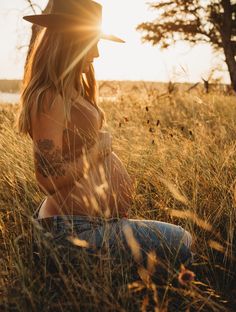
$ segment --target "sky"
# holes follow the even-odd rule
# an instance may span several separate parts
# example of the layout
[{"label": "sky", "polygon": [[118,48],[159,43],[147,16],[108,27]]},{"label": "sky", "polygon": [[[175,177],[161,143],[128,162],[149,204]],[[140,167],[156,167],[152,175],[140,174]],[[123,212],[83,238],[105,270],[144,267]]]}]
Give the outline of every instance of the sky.
[{"label": "sky", "polygon": [[[180,42],[167,50],[160,50],[159,46],[154,47],[149,43],[141,43],[141,33],[135,30],[136,26],[141,22],[150,21],[155,18],[155,13],[148,8],[147,1],[143,0],[96,0],[103,5],[103,30],[123,38],[127,42],[123,44],[100,39],[99,46],[100,57],[94,60],[94,64],[97,80],[136,80],[155,81],[198,82],[202,77],[207,79],[211,68],[215,66],[219,61],[219,56],[214,55],[209,45],[197,45],[192,48],[186,43]],[[22,79],[23,73],[24,63],[31,31],[31,24],[23,20],[21,16],[33,14],[26,0],[0,0],[0,37],[2,41],[0,52],[0,79]],[[223,72],[216,72],[215,77],[221,77],[225,83],[230,83],[229,76],[226,66],[222,60]],[[33,0],[40,7],[35,7],[37,13],[40,14],[40,9],[45,7],[47,0]]]}]

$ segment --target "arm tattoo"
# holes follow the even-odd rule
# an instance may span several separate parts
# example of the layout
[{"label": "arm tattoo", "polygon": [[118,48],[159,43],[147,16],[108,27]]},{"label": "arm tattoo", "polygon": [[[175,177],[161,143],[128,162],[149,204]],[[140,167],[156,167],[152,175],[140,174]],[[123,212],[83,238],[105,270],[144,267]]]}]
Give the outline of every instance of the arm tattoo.
[{"label": "arm tattoo", "polygon": [[37,149],[35,153],[35,160],[36,168],[40,174],[44,176],[46,178],[50,176],[57,178],[65,175],[65,162],[63,159],[62,154],[60,149],[55,147],[53,140],[45,139],[41,139],[37,141]]}]

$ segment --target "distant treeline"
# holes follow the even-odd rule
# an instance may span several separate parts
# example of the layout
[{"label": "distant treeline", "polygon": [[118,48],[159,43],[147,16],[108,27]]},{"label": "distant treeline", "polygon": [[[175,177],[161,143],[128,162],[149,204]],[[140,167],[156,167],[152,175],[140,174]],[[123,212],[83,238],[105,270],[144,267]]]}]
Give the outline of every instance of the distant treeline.
[{"label": "distant treeline", "polygon": [[[140,81],[135,81],[129,80],[125,81],[111,80],[98,80],[99,92],[100,96],[114,95],[118,92],[128,92],[133,91],[138,93],[141,92],[146,91],[147,94],[151,94],[155,91],[162,93],[164,92],[171,93],[176,90],[185,91],[189,91],[195,89],[205,90],[207,93],[211,91],[217,90],[223,92],[230,93],[231,89],[232,89],[230,85],[223,84],[219,83],[208,83],[208,81],[200,81],[196,83],[186,83],[164,82]],[[0,79],[0,92],[15,93],[21,92],[20,91],[22,80],[8,80]]]},{"label": "distant treeline", "polygon": [[21,80],[6,80],[0,79],[0,92],[16,93],[19,92],[21,85]]},{"label": "distant treeline", "polygon": [[[109,89],[110,87],[115,88],[119,87],[120,88],[126,90],[127,88],[129,89],[133,87],[134,85],[138,85],[140,87],[147,86],[155,84],[156,86],[160,86],[162,84],[167,84],[165,83],[144,81],[146,82],[138,81],[123,81],[111,80],[103,81],[105,80],[100,80],[98,81],[99,89],[101,88],[103,93],[103,91],[104,87]],[[16,93],[20,91],[22,80],[8,80],[0,79],[0,92],[3,92]]]}]

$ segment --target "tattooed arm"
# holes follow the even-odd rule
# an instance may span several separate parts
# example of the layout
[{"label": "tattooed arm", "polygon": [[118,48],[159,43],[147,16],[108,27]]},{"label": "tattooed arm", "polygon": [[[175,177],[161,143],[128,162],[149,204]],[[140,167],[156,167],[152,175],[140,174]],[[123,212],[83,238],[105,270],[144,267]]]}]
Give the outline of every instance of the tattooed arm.
[{"label": "tattooed arm", "polygon": [[67,155],[63,155],[63,131],[65,128],[63,102],[59,97],[51,108],[45,108],[44,112],[36,114],[32,108],[31,118],[34,146],[34,157],[36,177],[40,187],[46,194],[52,194],[61,188],[72,187],[75,181],[85,174],[86,166],[86,162],[83,160],[87,159],[87,164],[89,164],[90,168],[96,165],[99,158],[98,143],[96,143],[85,153],[78,155],[72,161]]},{"label": "tattooed arm", "polygon": [[62,151],[60,147],[55,146],[55,142],[51,139],[45,139],[40,139],[36,141],[35,156],[35,163],[36,175],[37,179],[40,184],[41,188],[48,193],[51,194],[55,193],[57,190],[63,187],[73,186],[74,182],[84,175],[88,164],[92,168],[96,164],[98,159],[97,154],[97,148],[96,144],[90,148],[88,152],[81,155],[72,161],[68,161],[67,159],[62,156]]}]

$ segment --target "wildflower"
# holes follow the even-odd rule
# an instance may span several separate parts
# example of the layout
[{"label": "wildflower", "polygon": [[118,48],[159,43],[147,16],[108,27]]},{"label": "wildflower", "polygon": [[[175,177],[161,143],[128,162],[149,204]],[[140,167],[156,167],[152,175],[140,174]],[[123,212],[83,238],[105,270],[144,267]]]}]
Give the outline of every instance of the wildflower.
[{"label": "wildflower", "polygon": [[192,271],[185,268],[183,264],[181,264],[181,268],[178,276],[178,280],[180,284],[184,286],[188,285],[194,280],[195,276],[194,272],[192,272]]}]

